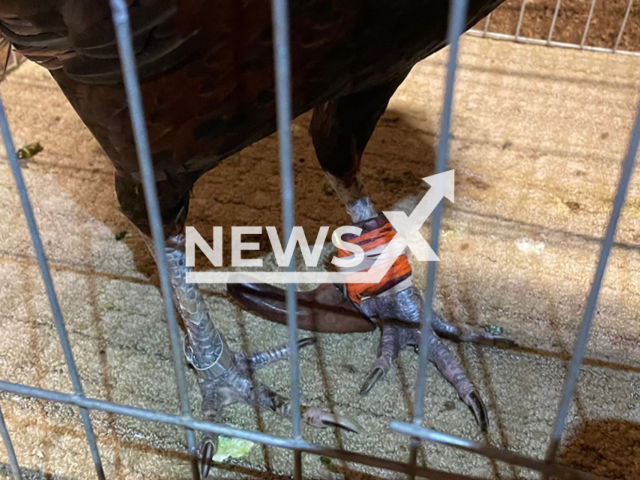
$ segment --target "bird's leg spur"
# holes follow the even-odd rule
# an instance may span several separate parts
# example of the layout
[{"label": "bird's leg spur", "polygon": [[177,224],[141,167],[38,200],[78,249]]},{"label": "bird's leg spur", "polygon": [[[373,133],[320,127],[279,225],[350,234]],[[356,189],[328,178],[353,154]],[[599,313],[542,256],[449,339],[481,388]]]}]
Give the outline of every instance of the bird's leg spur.
[{"label": "bird's leg spur", "polygon": [[[256,403],[286,418],[291,418],[291,410],[289,401],[266,386],[252,381],[252,372],[267,366],[276,361],[288,358],[289,352],[288,347],[284,346],[260,353],[246,354],[232,351],[210,317],[203,297],[197,286],[186,281],[186,275],[190,269],[186,266],[185,243],[184,235],[179,234],[168,239],[165,247],[171,280],[174,302],[186,328],[185,345],[185,356],[198,373],[198,380],[203,398],[202,410],[206,419],[215,422],[221,422],[223,407],[237,402]],[[303,407],[302,419],[308,424],[317,427],[337,426],[353,432],[358,430],[357,424],[349,419],[317,408]],[[213,435],[206,435],[201,443],[201,475],[204,479],[209,473],[210,463],[217,449],[217,437]],[[301,348],[312,344],[314,339],[302,339],[298,344]]]}]

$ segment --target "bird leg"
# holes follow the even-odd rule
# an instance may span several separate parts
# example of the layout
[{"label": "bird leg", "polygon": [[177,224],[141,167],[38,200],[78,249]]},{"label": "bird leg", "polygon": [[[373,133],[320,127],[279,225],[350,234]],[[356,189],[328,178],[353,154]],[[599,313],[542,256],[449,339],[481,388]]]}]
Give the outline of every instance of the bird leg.
[{"label": "bird leg", "polygon": [[[359,237],[344,235],[346,241],[358,244],[373,258],[388,243],[395,233],[385,218],[376,211],[364,188],[359,172],[362,154],[379,118],[385,110],[390,97],[405,76],[401,75],[394,82],[332,101],[315,109],[310,127],[319,161],[335,191],[345,206],[353,224],[363,229]],[[401,351],[410,345],[418,348],[420,341],[420,327],[424,312],[423,297],[414,285],[407,250],[396,259],[388,272],[377,285],[345,284],[345,295],[366,318],[377,319],[381,329],[381,338],[377,357],[361,389],[361,394],[367,394],[379,380],[384,377]],[[429,338],[429,359],[453,386],[462,400],[470,407],[479,426],[484,430],[488,424],[488,415],[476,387],[469,380],[460,362],[450,351],[438,336],[460,342],[470,341],[487,345],[513,346],[516,342],[486,333],[468,331],[448,323],[433,313],[431,327],[433,331]],[[339,257],[351,254],[339,249]]]},{"label": "bird leg", "polygon": [[[341,289],[342,299],[337,298],[335,285],[324,285],[311,292],[299,292],[300,328],[316,331],[343,332],[365,331],[377,321],[381,329],[381,338],[376,359],[361,389],[361,394],[368,394],[377,382],[385,376],[402,350],[410,346],[418,348],[421,334],[420,327],[424,312],[422,296],[414,285],[407,251],[398,257],[379,284],[361,284],[347,283]],[[344,240],[360,245],[371,258],[376,257],[396,233],[385,218],[378,213],[365,190],[359,173],[362,154],[378,120],[386,108],[389,99],[405,76],[401,75],[393,82],[331,101],[315,109],[310,128],[318,159],[335,191],[345,206],[353,224],[363,229],[359,237],[344,235]],[[429,359],[453,386],[462,400],[470,407],[480,428],[487,429],[488,414],[476,388],[468,378],[460,362],[445,345],[441,338],[462,342],[472,342],[486,345],[513,346],[516,342],[487,333],[471,331],[452,325],[433,313],[429,341]],[[285,294],[283,290],[247,281],[244,285],[228,285],[229,293],[246,307],[272,321],[283,323],[285,318]],[[364,324],[355,316],[356,312],[370,320],[371,324]],[[339,256],[345,256],[351,253],[339,249]]]},{"label": "bird leg", "polygon": [[[165,248],[171,281],[174,301],[186,329],[185,347],[185,356],[198,373],[198,380],[203,399],[202,410],[206,419],[215,422],[221,422],[224,407],[233,403],[242,402],[250,404],[255,403],[291,420],[292,411],[289,401],[266,386],[252,381],[253,371],[267,366],[276,361],[288,358],[290,350],[285,346],[259,353],[247,354],[232,351],[210,317],[205,301],[197,285],[186,282],[186,275],[190,269],[186,266],[185,243],[184,235],[180,234],[168,238]],[[344,417],[314,407],[303,407],[302,419],[308,424],[320,428],[334,426],[357,432],[358,424]],[[201,474],[204,479],[209,472],[209,466],[217,448],[217,437],[213,435],[206,435],[201,443]],[[307,338],[299,341],[298,345],[301,349],[314,343],[314,339]],[[148,243],[153,253],[149,238]]]}]

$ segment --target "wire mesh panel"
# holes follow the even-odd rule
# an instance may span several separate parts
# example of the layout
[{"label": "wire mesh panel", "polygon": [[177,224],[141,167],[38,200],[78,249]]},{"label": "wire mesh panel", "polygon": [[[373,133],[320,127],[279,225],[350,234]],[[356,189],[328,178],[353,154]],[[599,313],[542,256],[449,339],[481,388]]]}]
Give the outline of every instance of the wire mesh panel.
[{"label": "wire mesh panel", "polygon": [[[515,17],[510,31],[504,27],[497,31],[492,28],[490,16],[468,33],[472,35],[501,40],[511,40],[521,43],[567,48],[606,53],[617,53],[636,56],[640,55],[634,35],[638,24],[633,25],[634,29],[633,36],[629,35],[629,22],[634,4],[633,0],[629,0],[621,11],[617,2],[615,9],[611,8],[611,3],[593,1],[580,4],[558,0],[546,0],[534,2],[530,0],[510,0],[496,10],[492,15]],[[609,18],[616,18],[617,22],[611,24],[601,21],[597,23],[598,31],[593,30],[594,19],[605,15]],[[570,38],[557,40],[557,33],[563,33]],[[564,28],[559,31],[557,27],[559,19],[562,19]],[[528,33],[523,35],[523,27],[526,23]],[[629,40],[622,46],[625,35],[629,36]],[[589,41],[590,37],[595,37],[593,42]]]},{"label": "wire mesh panel", "polygon": [[[640,141],[640,105],[634,124],[597,267],[565,382],[545,460],[539,460],[425,428],[423,424],[429,354],[429,343],[436,283],[437,263],[431,261],[428,265],[417,384],[415,390],[412,422],[391,421],[391,429],[412,439],[411,455],[406,463],[329,447],[303,440],[301,428],[300,380],[295,284],[287,284],[287,315],[291,356],[292,435],[285,437],[198,420],[192,417],[178,324],[171,293],[171,284],[165,251],[165,240],[135,60],[128,9],[125,0],[111,0],[113,18],[142,179],[169,329],[181,414],[175,415],[85,397],[33,211],[17,157],[4,107],[0,102],[0,125],[10,165],[17,187],[74,391],[70,394],[0,380],[0,390],[7,392],[78,407],[98,479],[105,478],[99,451],[89,414],[93,410],[176,426],[184,429],[193,478],[200,478],[195,435],[197,431],[245,439],[293,451],[294,478],[303,478],[303,453],[324,456],[407,474],[441,480],[474,480],[472,476],[441,471],[417,465],[418,441],[424,440],[458,448],[517,466],[560,477],[593,480],[601,477],[556,464],[556,456],[584,357],[606,267],[614,242],[617,226],[629,187]],[[291,61],[289,48],[288,1],[273,0],[274,49],[283,217],[285,238],[291,237],[295,222],[291,124],[292,119],[291,92]],[[468,0],[452,0],[448,30],[449,54],[437,153],[436,174],[447,169],[460,36],[464,29]],[[513,39],[556,46],[566,46],[553,40],[562,6],[561,0],[557,0],[546,40],[526,39],[520,35],[526,11],[526,1],[521,6]],[[21,479],[19,464],[3,415],[0,409],[0,434],[7,451],[13,478]],[[442,201],[435,210],[431,226],[431,248],[438,252],[444,207]],[[609,51],[618,51],[632,6],[630,1],[614,46]],[[579,48],[589,49],[585,42],[596,3],[591,5]],[[508,38],[490,31],[491,18],[487,17],[480,34],[487,37]],[[287,271],[295,272],[293,258]]]}]

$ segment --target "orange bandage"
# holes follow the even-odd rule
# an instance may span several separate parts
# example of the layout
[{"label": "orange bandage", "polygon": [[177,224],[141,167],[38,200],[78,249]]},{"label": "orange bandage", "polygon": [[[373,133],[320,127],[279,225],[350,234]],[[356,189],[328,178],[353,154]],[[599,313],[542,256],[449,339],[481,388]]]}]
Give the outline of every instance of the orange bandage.
[{"label": "orange bandage", "polygon": [[[345,283],[348,297],[356,304],[360,304],[364,298],[377,295],[391,288],[410,276],[412,271],[408,256],[404,252],[396,259],[391,267],[386,273],[380,282],[374,284],[370,283]],[[352,244],[360,246],[366,253],[390,243],[396,234],[391,224],[387,221],[385,224],[372,230],[368,231],[357,237],[348,238],[345,234],[345,240]],[[338,258],[345,258],[353,255],[354,253],[338,248]],[[364,272],[370,271],[365,269]]]}]

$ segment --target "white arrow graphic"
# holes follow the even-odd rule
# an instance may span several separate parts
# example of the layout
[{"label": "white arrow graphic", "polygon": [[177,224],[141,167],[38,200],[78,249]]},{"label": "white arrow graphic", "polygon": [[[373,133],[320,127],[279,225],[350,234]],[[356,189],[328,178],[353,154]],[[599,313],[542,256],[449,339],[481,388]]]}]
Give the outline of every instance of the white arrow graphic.
[{"label": "white arrow graphic", "polygon": [[412,253],[419,261],[440,261],[420,232],[421,228],[443,198],[447,198],[453,203],[455,186],[454,177],[454,169],[440,174],[422,178],[431,188],[414,209],[410,216],[401,211],[387,211],[383,212],[398,233],[394,239],[400,237],[406,241],[405,246],[409,246]]},{"label": "white arrow graphic", "polygon": [[379,283],[407,246],[419,261],[439,261],[438,257],[422,235],[420,229],[444,197],[453,202],[455,185],[454,178],[454,169],[443,173],[422,178],[431,188],[414,209],[409,217],[403,211],[387,211],[383,212],[397,232],[393,239],[389,242],[369,271],[350,275],[349,283]]}]

